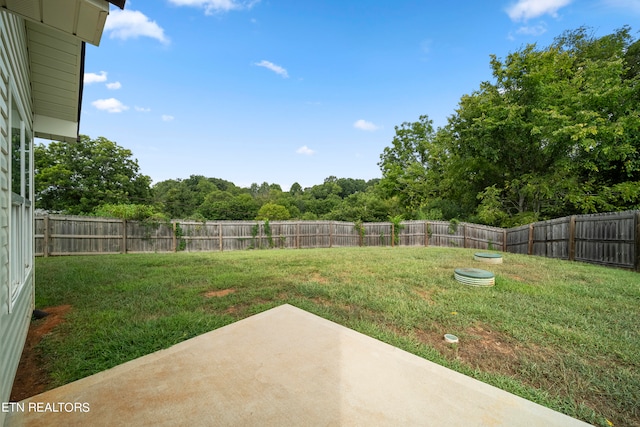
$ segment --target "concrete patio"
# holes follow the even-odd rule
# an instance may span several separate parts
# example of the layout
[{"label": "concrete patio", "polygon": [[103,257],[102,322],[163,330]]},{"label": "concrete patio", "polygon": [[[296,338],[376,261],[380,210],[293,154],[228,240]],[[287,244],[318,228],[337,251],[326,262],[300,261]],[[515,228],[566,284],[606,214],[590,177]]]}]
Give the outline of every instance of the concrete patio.
[{"label": "concrete patio", "polygon": [[283,305],[160,351],[20,402],[8,416],[4,426],[113,426],[118,425],[147,426],[172,425],[207,426],[288,426],[292,425],[405,426],[414,425],[445,426],[587,426],[587,424],[448,369],[289,305]]}]

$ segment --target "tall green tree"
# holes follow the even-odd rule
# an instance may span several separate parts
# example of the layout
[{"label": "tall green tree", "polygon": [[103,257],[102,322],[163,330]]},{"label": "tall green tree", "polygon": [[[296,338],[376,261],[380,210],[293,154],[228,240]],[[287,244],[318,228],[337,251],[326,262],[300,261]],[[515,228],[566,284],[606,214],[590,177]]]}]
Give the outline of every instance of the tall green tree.
[{"label": "tall green tree", "polygon": [[[640,119],[637,101],[639,86],[626,77],[629,69],[624,57],[632,40],[627,27],[603,37],[594,38],[586,28],[563,33],[550,47],[540,50],[534,44],[510,55],[504,61],[492,57],[492,67],[496,83],[483,83],[481,90],[461,101],[460,108],[452,121],[459,143],[453,146],[465,164],[481,164],[474,169],[481,180],[476,180],[479,200],[489,205],[499,200],[503,211],[510,218],[548,217],[561,215],[638,208],[640,200]],[[486,191],[490,186],[498,191]],[[479,214],[486,207],[480,205]]]},{"label": "tall green tree", "polygon": [[[479,90],[462,97],[458,109],[448,122],[453,137],[449,146],[450,153],[448,172],[465,171],[466,177],[457,176],[465,181],[464,188],[475,195],[479,202],[494,205],[497,197],[501,211],[508,217],[521,216],[526,212],[540,213],[544,205],[552,203],[559,192],[559,188],[553,188],[555,183],[565,184],[554,177],[566,157],[568,147],[553,134],[558,129],[549,123],[553,116],[550,101],[571,89],[565,75],[571,71],[572,58],[555,48],[539,52],[534,45],[530,45],[510,55],[503,61],[493,55],[491,62],[495,82],[482,82]],[[481,216],[482,220],[487,221],[490,216]]]},{"label": "tall green tree", "polygon": [[92,139],[88,136],[82,135],[77,143],[50,142],[48,145],[38,144],[34,147],[34,152],[36,207],[50,211],[57,211],[72,214],[90,213],[99,206],[105,204],[147,204],[151,203],[150,177],[141,174],[137,160],[132,157],[132,152],[103,137]]},{"label": "tall green tree", "polygon": [[586,27],[564,33],[545,49],[530,44],[504,58],[490,57],[494,80],[481,83],[479,89],[463,97],[446,126],[435,131],[426,116],[414,123],[405,123],[398,128],[391,147],[385,148],[379,164],[383,173],[381,185],[387,196],[397,198],[407,212],[416,209],[433,217],[457,204],[463,218],[504,226],[516,225],[538,219],[573,214],[640,208],[640,78],[637,71],[639,45],[631,39],[629,28],[625,27],[611,34],[595,39]]},{"label": "tall green tree", "polygon": [[434,129],[432,120],[426,115],[422,115],[417,122],[407,122],[395,127],[395,134],[390,147],[386,147],[380,157],[379,166],[382,172],[382,178],[379,183],[380,191],[388,198],[395,197],[403,210],[402,214],[409,217],[435,197],[442,179],[441,168],[443,159],[446,155],[438,138],[439,132]]}]

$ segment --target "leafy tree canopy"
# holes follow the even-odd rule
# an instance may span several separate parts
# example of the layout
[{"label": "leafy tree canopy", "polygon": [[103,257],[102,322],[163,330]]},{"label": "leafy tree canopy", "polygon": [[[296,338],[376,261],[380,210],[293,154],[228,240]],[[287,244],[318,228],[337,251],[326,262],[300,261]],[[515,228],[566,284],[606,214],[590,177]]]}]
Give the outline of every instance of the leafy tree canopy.
[{"label": "leafy tree canopy", "polygon": [[140,173],[137,160],[132,158],[132,152],[103,137],[94,139],[82,134],[78,143],[51,142],[47,145],[37,144],[34,148],[36,207],[45,210],[72,214],[91,213],[99,206],[106,204],[146,204],[151,202],[150,178]]},{"label": "leafy tree canopy", "polygon": [[289,212],[285,206],[280,205],[273,203],[266,203],[260,208],[256,217],[257,220],[287,220],[291,217]]},{"label": "leafy tree canopy", "polygon": [[[545,49],[528,45],[502,59],[492,55],[493,81],[482,82],[478,90],[462,97],[456,110],[445,127],[434,130],[428,117],[422,116],[416,123],[404,123],[398,127],[392,145],[382,152],[380,165],[383,175],[380,185],[386,197],[397,199],[406,217],[443,212],[437,206],[446,207],[450,215],[497,225],[510,226],[545,218],[582,213],[640,208],[640,117],[638,106],[640,87],[637,68],[640,45],[632,40],[629,27],[625,27],[607,36],[594,38],[585,27],[564,33]],[[456,203],[459,209],[448,210]]]}]

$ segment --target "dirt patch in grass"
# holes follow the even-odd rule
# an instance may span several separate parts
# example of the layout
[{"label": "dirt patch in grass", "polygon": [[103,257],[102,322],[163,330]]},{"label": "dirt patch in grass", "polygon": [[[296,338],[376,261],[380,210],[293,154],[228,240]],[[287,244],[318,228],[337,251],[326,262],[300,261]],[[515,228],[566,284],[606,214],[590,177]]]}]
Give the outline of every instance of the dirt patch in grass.
[{"label": "dirt patch in grass", "polygon": [[464,334],[469,336],[459,344],[459,357],[466,363],[471,366],[478,367],[483,370],[503,373],[514,374],[516,371],[518,363],[518,354],[522,347],[513,339],[501,333],[484,326],[476,325],[467,330]]},{"label": "dirt patch in grass", "polygon": [[323,277],[320,273],[316,272],[314,272],[309,279],[309,281],[314,282],[320,284],[326,284],[330,281],[325,277]]},{"label": "dirt patch in grass", "polygon": [[55,327],[64,322],[65,315],[71,310],[71,305],[64,305],[60,306],[44,308],[42,311],[48,313],[48,316],[31,322],[14,383],[9,401],[19,401],[43,392],[49,389],[49,377],[42,365],[42,359],[40,354],[36,347],[45,335],[50,333]]},{"label": "dirt patch in grass", "polygon": [[228,288],[230,289],[219,290],[209,291],[205,293],[204,294],[205,297],[209,298],[218,297],[222,297],[230,294],[235,292],[236,290],[232,288]]},{"label": "dirt patch in grass", "polygon": [[428,289],[416,289],[414,292],[430,305],[434,304],[433,296],[435,292],[435,288],[432,288]]},{"label": "dirt patch in grass", "polygon": [[234,305],[235,306],[231,306],[224,310],[224,313],[227,314],[235,315],[240,311],[247,307],[242,307]]},{"label": "dirt patch in grass", "polygon": [[499,332],[482,325],[474,325],[458,335],[460,341],[456,344],[449,344],[444,339],[444,333],[437,328],[427,331],[418,329],[414,331],[417,338],[422,342],[437,349],[441,354],[450,359],[457,359],[472,367],[480,369],[484,371],[512,375],[517,372],[518,354],[521,348],[515,340]]},{"label": "dirt patch in grass", "polygon": [[274,300],[262,298],[255,298],[248,302],[243,302],[232,305],[223,310],[223,314],[229,314],[239,319],[245,318],[247,315],[247,311],[252,307],[256,305],[265,304],[272,302]]}]

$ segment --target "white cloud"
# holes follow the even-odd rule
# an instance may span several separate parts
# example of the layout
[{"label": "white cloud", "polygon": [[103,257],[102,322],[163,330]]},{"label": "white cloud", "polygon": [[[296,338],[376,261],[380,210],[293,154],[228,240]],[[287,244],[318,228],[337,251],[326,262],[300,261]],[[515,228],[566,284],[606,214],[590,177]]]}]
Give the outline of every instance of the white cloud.
[{"label": "white cloud", "polygon": [[316,152],[305,145],[296,150],[296,153],[304,155],[312,156]]},{"label": "white cloud", "polygon": [[169,43],[169,39],[165,36],[164,31],[155,21],[151,21],[148,17],[141,12],[130,10],[121,10],[115,9],[110,12],[105,25],[104,30],[110,33],[110,38],[118,38],[125,40],[130,38],[147,37],[154,38],[165,44]]},{"label": "white cloud", "polygon": [[90,84],[98,82],[105,82],[107,79],[107,74],[105,71],[101,71],[100,74],[92,73],[85,73],[84,76],[83,81],[84,79],[84,84]]},{"label": "white cloud", "polygon": [[174,116],[168,115],[164,114],[166,115],[162,115],[161,117],[163,121],[168,122],[172,121],[176,118]]},{"label": "white cloud", "polygon": [[354,128],[366,131],[374,131],[379,129],[379,126],[378,126],[371,122],[361,119],[354,122],[353,126]]},{"label": "white cloud", "polygon": [[114,98],[107,99],[100,99],[92,102],[92,105],[96,108],[100,110],[106,111],[110,113],[119,113],[129,109],[129,107],[123,104],[118,100]]},{"label": "white cloud", "polygon": [[120,82],[114,82],[112,83],[108,83],[107,82],[106,87],[111,90],[116,90],[121,88],[122,86]]},{"label": "white cloud", "polygon": [[547,27],[543,24],[538,24],[540,25],[529,26],[525,26],[521,27],[517,30],[517,34],[533,36],[539,36],[543,34],[547,31]]},{"label": "white cloud", "polygon": [[201,8],[205,10],[205,14],[210,15],[219,12],[227,12],[233,10],[250,9],[261,0],[168,0],[173,4],[177,6],[185,6]]},{"label": "white cloud", "polygon": [[572,2],[572,0],[518,0],[518,2],[508,7],[506,11],[512,21],[525,21],[547,14],[553,17],[557,17],[558,10],[566,6]]},{"label": "white cloud", "polygon": [[134,107],[135,111],[140,112],[149,112],[152,110],[149,108],[142,107],[136,106]]},{"label": "white cloud", "polygon": [[271,62],[270,61],[262,60],[262,61],[258,63],[254,63],[254,65],[266,68],[280,75],[284,78],[288,78],[289,76],[287,70],[282,67]]}]

